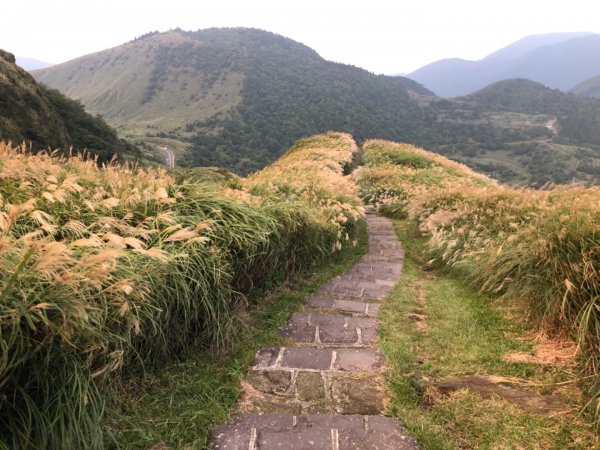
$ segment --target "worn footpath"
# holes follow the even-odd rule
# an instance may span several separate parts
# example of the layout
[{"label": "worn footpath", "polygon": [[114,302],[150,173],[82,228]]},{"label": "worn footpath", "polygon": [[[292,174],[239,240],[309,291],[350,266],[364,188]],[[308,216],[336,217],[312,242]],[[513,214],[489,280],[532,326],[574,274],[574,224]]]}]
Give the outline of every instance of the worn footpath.
[{"label": "worn footpath", "polygon": [[400,278],[403,258],[402,250],[389,220],[367,212],[369,250],[353,268],[322,286],[317,294],[307,299],[306,307],[292,316],[288,324],[279,331],[290,341],[287,345],[260,349],[244,383],[245,395],[239,409],[228,424],[217,427],[214,431],[210,445],[211,449],[241,450],[298,449],[368,450],[419,449],[416,440],[407,434],[396,419],[384,417],[385,399],[381,374],[383,359],[376,347],[378,328],[377,314],[382,301]]}]

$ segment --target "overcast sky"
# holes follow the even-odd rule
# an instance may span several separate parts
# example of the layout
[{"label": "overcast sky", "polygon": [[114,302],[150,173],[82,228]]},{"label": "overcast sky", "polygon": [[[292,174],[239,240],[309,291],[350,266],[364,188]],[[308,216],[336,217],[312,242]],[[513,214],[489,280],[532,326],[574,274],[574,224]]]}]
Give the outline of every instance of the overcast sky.
[{"label": "overcast sky", "polygon": [[30,57],[53,63],[58,63],[122,44],[138,36],[154,30],[163,31],[179,27],[186,30],[238,26],[259,28],[278,33],[310,46],[326,59],[358,66],[375,73],[407,73],[435,60],[451,57],[478,59],[527,35],[566,31],[585,31],[600,32],[600,2],[593,0],[409,0],[214,0],[106,0],[93,2],[84,0],[4,0],[0,12],[0,47],[21,57]]}]

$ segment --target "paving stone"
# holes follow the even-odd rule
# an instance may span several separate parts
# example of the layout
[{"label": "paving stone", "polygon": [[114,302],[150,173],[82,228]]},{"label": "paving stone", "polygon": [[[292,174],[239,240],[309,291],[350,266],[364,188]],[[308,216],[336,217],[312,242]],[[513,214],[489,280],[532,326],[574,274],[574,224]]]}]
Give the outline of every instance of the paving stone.
[{"label": "paving stone", "polygon": [[332,357],[332,350],[330,349],[307,348],[293,347],[289,347],[285,349],[281,363],[281,367],[302,369],[325,370],[330,369]]},{"label": "paving stone", "polygon": [[339,414],[352,414],[375,415],[381,414],[384,409],[384,405],[383,394],[377,386],[377,382],[374,376],[368,377],[333,376],[331,383],[332,401],[334,410]]},{"label": "paving stone", "polygon": [[257,390],[262,392],[278,394],[286,394],[290,389],[292,375],[292,371],[268,370],[250,370],[246,377],[246,381]]},{"label": "paving stone", "polygon": [[324,400],[315,401],[308,403],[304,403],[302,406],[302,414],[312,414],[325,415],[336,414],[331,403],[330,399],[322,399]]},{"label": "paving stone", "polygon": [[255,362],[255,366],[263,368],[270,367],[274,366],[274,365],[277,360],[279,355],[280,347],[266,347],[262,348],[257,352]]},{"label": "paving stone", "polygon": [[307,299],[307,304],[313,307],[318,308],[330,308],[332,307],[334,303],[334,299],[330,297],[316,296],[312,296]]},{"label": "paving stone", "polygon": [[364,416],[360,415],[302,415],[297,418],[297,428],[306,428],[351,429],[364,429]]},{"label": "paving stone", "polygon": [[339,450],[415,450],[419,449],[416,439],[407,435],[391,430],[388,432],[379,433],[351,430],[339,430],[338,435],[338,445]]},{"label": "paving stone", "polygon": [[247,407],[247,410],[259,413],[280,413],[288,415],[298,415],[302,413],[302,406],[300,402],[293,397],[264,393],[260,397],[252,398],[252,402],[251,406]]},{"label": "paving stone", "polygon": [[320,341],[324,344],[353,344],[357,343],[358,339],[358,334],[355,328],[341,328],[329,326],[324,326],[319,329]]},{"label": "paving stone", "polygon": [[285,414],[265,414],[263,415],[251,414],[233,416],[230,423],[216,427],[213,431],[209,448],[216,450],[235,450],[242,449],[246,450],[249,449],[251,428],[260,428],[276,430],[283,430],[292,427],[293,423],[293,416]]},{"label": "paving stone", "polygon": [[368,303],[367,305],[367,309],[366,314],[370,316],[375,316],[379,313],[380,307],[380,305],[378,304],[372,303]]},{"label": "paving stone", "polygon": [[396,429],[402,432],[404,429],[398,420],[394,418],[382,416],[367,416],[366,419],[368,428],[370,431],[383,432],[388,431],[392,429]]},{"label": "paving stone", "polygon": [[309,449],[326,450],[334,448],[332,444],[332,433],[330,429],[295,429],[285,433],[280,432],[258,431],[257,446],[258,450],[304,450]]},{"label": "paving stone", "polygon": [[361,329],[361,339],[363,344],[366,345],[371,345],[375,343],[378,337],[378,333],[376,328],[368,328],[364,329]]},{"label": "paving stone", "polygon": [[310,315],[310,324],[313,325],[336,327],[344,327],[346,321],[346,317],[342,315],[334,313],[330,313],[326,312],[324,313],[316,312]]},{"label": "paving stone", "polygon": [[292,339],[298,342],[309,343],[314,342],[316,334],[316,326],[309,323],[310,314],[306,313],[294,313],[287,325],[279,329],[279,333],[284,337]]},{"label": "paving stone", "polygon": [[364,313],[366,310],[367,304],[363,302],[359,301],[347,300],[335,300],[332,305],[333,309],[350,312],[359,313]]},{"label": "paving stone", "polygon": [[338,370],[350,372],[374,371],[382,367],[382,359],[380,353],[373,349],[365,348],[355,349],[341,348],[336,350],[337,357],[335,365]]},{"label": "paving stone", "polygon": [[324,400],[326,397],[325,386],[323,376],[320,372],[305,372],[301,371],[297,373],[296,384],[296,394],[299,399],[305,401],[313,401]]},{"label": "paving stone", "polygon": [[350,317],[347,319],[348,327],[365,329],[368,328],[378,328],[378,320],[368,317]]},{"label": "paving stone", "polygon": [[213,432],[210,444],[208,449],[215,450],[236,450],[249,449],[250,441],[251,430],[245,428],[241,430],[232,429],[225,427],[217,427]]}]

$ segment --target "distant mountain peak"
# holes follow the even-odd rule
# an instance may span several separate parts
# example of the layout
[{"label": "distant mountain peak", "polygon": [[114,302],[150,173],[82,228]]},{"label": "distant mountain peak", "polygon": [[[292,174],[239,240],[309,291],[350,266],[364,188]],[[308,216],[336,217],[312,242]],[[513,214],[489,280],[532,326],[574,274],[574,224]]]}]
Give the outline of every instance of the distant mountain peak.
[{"label": "distant mountain peak", "polygon": [[28,57],[16,56],[16,64],[25,70],[29,71],[47,68],[53,66],[54,64]]},{"label": "distant mountain peak", "polygon": [[568,91],[579,83],[600,73],[600,35],[589,32],[575,32],[571,33],[557,33],[529,36],[513,43],[477,61],[467,61],[454,58],[441,60],[427,65],[407,75],[442,97],[452,97],[464,95],[474,92],[493,82],[513,78],[527,78],[541,83],[549,87]]}]

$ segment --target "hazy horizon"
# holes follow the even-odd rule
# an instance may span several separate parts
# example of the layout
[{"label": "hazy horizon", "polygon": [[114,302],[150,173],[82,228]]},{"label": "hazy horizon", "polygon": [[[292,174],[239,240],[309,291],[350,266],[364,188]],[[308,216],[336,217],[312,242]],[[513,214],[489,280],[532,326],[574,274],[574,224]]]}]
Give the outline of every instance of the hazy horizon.
[{"label": "hazy horizon", "polygon": [[581,0],[573,0],[568,4],[534,0],[525,4],[521,1],[507,0],[501,3],[480,4],[471,0],[458,0],[452,3],[428,0],[414,5],[391,4],[382,0],[375,0],[362,5],[336,0],[328,2],[309,0],[284,4],[271,0],[244,2],[237,0],[223,0],[216,4],[190,4],[182,0],[166,2],[133,0],[128,2],[108,0],[100,4],[88,4],[71,0],[61,0],[51,3],[38,0],[25,0],[5,6],[5,23],[0,29],[0,48],[19,56],[57,64],[123,44],[148,32],[174,29],[195,30],[216,27],[249,27],[274,32],[309,46],[327,60],[354,65],[375,73],[392,74],[409,73],[429,63],[445,58],[480,59],[497,50],[530,35],[566,32],[598,32],[596,19],[600,14],[600,5]]}]

